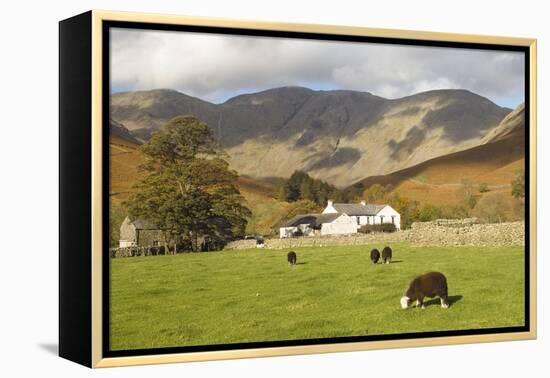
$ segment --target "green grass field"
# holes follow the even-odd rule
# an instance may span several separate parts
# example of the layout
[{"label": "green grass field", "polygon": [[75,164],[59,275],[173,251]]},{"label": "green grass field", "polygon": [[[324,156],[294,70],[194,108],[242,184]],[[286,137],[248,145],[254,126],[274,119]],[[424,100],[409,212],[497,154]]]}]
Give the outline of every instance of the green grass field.
[{"label": "green grass field", "polygon": [[[110,338],[112,350],[116,350],[297,339],[516,326],[524,325],[524,247],[441,247],[421,248],[403,244],[394,244],[394,263],[388,265],[372,264],[369,259],[370,246],[297,248],[298,265],[290,267],[286,261],[286,250],[245,250],[115,259],[111,260]],[[447,276],[452,306],[442,310],[438,300],[427,300],[425,309],[410,308],[402,311],[398,301],[412,278],[419,274],[434,270],[443,272]]]}]

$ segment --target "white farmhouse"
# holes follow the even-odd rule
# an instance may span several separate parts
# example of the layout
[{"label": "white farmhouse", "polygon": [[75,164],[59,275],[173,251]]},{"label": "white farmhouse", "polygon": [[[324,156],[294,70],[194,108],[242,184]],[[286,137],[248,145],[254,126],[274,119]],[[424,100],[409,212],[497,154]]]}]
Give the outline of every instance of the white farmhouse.
[{"label": "white farmhouse", "polygon": [[297,236],[338,235],[346,235],[356,233],[361,226],[388,223],[393,223],[398,231],[400,228],[400,214],[388,205],[380,205],[366,204],[364,200],[357,204],[352,204],[334,203],[329,200],[327,205],[322,214],[304,214],[295,216],[280,226],[280,238],[287,238]]},{"label": "white farmhouse", "polygon": [[357,228],[352,218],[345,214],[336,213],[332,214],[310,214],[298,215],[285,222],[280,228],[280,238],[286,238],[300,235],[301,236],[330,235],[339,235],[352,234],[357,232]]},{"label": "white farmhouse", "polygon": [[346,214],[354,220],[357,228],[359,228],[363,225],[389,223],[394,224],[397,230],[400,230],[400,214],[390,206],[386,204],[380,205],[368,204],[364,201],[362,201],[358,204],[334,203],[329,199],[327,206],[323,211],[323,214],[338,214],[342,213]]}]

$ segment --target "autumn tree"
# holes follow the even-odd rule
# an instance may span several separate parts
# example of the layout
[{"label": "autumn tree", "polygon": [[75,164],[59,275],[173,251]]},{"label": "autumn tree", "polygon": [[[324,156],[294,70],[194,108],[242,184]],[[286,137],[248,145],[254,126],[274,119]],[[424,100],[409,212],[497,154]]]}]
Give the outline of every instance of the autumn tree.
[{"label": "autumn tree", "polygon": [[513,180],[511,184],[512,188],[512,195],[517,199],[521,199],[525,197],[525,172],[526,171],[522,170],[516,174],[516,178]]},{"label": "autumn tree", "polygon": [[373,184],[363,192],[363,199],[368,203],[380,203],[385,202],[390,193],[392,189],[391,185],[384,186],[380,184]]},{"label": "autumn tree", "polygon": [[465,207],[470,210],[474,208],[477,202],[476,195],[475,197],[476,192],[474,184],[471,180],[467,179],[463,179],[456,193],[460,205]]},{"label": "autumn tree", "polygon": [[426,203],[419,207],[418,214],[418,219],[414,219],[414,221],[419,220],[417,221],[423,222],[432,221],[437,219],[441,217],[442,213],[442,210],[438,207],[434,205],[429,203]]},{"label": "autumn tree", "polygon": [[147,160],[139,168],[147,173],[135,186],[135,192],[131,194],[126,203],[131,217],[146,219],[163,232],[166,251],[170,243],[176,244],[179,238],[191,241],[193,250],[198,250],[200,238],[226,239],[243,234],[250,211],[243,205],[244,201],[237,187],[237,173],[229,168],[228,164],[224,159],[225,155],[217,148],[217,144],[208,125],[191,116],[180,116],[173,119],[161,130],[153,133],[150,140],[140,147]]},{"label": "autumn tree", "polygon": [[418,202],[412,200],[407,197],[403,196],[398,193],[394,193],[393,195],[386,197],[387,201],[391,207],[397,211],[400,215],[401,221],[401,228],[404,229],[410,228],[411,224],[415,221],[419,219],[419,206]]},{"label": "autumn tree", "polygon": [[498,192],[494,192],[486,195],[481,198],[474,209],[473,213],[480,221],[490,223],[497,223],[504,222],[509,220],[507,214],[512,213],[512,205],[510,197],[504,193]]}]

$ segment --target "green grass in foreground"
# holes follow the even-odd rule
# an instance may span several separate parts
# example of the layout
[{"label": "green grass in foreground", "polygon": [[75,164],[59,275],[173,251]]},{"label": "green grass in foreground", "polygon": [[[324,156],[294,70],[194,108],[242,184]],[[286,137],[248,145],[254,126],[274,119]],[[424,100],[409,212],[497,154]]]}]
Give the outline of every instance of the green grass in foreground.
[{"label": "green grass in foreground", "polygon": [[[247,250],[129,258],[111,260],[111,286],[110,327],[111,349],[116,350],[313,338],[518,326],[524,324],[524,247],[413,247],[407,244],[394,244],[394,262],[390,265],[372,264],[369,259],[370,246],[297,248],[298,265],[290,267],[286,261],[286,250]],[[452,306],[446,310],[439,307],[439,300],[426,301],[426,309],[399,309],[399,299],[413,277],[429,271],[441,271],[447,276]]]}]

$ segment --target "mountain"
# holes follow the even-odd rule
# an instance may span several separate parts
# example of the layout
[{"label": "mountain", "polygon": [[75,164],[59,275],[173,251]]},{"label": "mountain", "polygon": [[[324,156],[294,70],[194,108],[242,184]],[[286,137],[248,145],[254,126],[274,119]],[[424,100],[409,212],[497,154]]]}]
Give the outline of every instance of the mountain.
[{"label": "mountain", "polygon": [[120,93],[111,95],[111,117],[126,126],[134,137],[147,141],[151,132],[160,128],[173,117],[184,114],[192,114],[209,125],[230,157],[230,165],[240,173],[254,178],[273,177],[289,177],[294,170],[303,169],[313,177],[322,179],[342,188],[367,176],[382,175],[417,165],[427,160],[477,146],[484,142],[484,138],[510,113],[510,109],[500,107],[483,97],[465,90],[435,90],[398,99],[390,100],[364,92],[343,90],[317,91],[300,87],[284,87],[234,97],[221,104],[214,104],[171,90],[159,90]]},{"label": "mountain", "polygon": [[110,119],[110,136],[115,136],[119,138],[135,144],[141,144],[141,141],[134,137],[125,126],[118,122],[117,122],[112,119]]},{"label": "mountain", "polygon": [[489,143],[507,139],[520,139],[525,137],[525,104],[522,103],[512,112],[507,115],[500,124],[489,132],[483,139],[483,143]]},{"label": "mountain", "polygon": [[516,173],[525,167],[525,123],[524,104],[521,105],[511,113],[483,139],[483,144],[469,149],[428,160],[422,163],[387,175],[372,176],[358,182],[365,188],[377,183],[384,185],[391,184],[395,192],[416,200],[436,204],[448,204],[458,202],[457,192],[462,186],[464,180],[473,184],[476,191],[479,184],[487,184],[491,192],[499,191],[510,193],[510,182],[516,178]]}]

